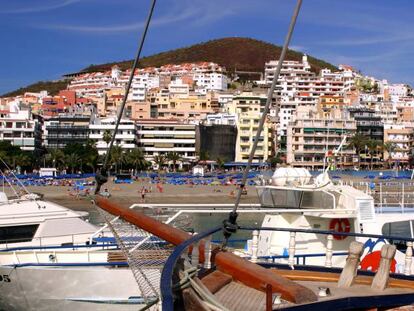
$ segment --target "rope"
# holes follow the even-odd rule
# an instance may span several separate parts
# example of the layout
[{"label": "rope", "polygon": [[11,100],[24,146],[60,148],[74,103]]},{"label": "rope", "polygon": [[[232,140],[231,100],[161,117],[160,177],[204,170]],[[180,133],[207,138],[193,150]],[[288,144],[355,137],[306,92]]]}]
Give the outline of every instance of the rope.
[{"label": "rope", "polygon": [[120,123],[124,110],[129,93],[132,83],[135,71],[137,68],[149,26],[153,13],[156,2],[156,0],[152,0],[149,12],[147,17],[145,26],[140,41],[137,53],[134,62],[132,66],[131,71],[127,85],[125,90],[125,94],[118,113],[115,127],[105,158],[103,165],[102,170],[96,174],[96,179],[97,185],[95,190],[95,194],[99,193],[101,187],[107,180],[107,176],[108,164],[112,148],[116,138],[116,136]]},{"label": "rope", "polygon": [[243,173],[242,181],[237,195],[235,204],[232,211],[229,215],[229,218],[223,222],[224,239],[222,245],[223,249],[227,244],[227,242],[232,233],[236,233],[237,227],[236,221],[238,216],[237,211],[240,204],[241,196],[246,184],[248,173],[250,170],[251,166],[258,143],[272,100],[273,94],[275,90],[276,86],[288,48],[293,32],[300,9],[303,0],[297,0],[296,6],[293,13],[283,47],[270,89],[269,89],[264,110],[262,114],[249,157],[246,168]]}]

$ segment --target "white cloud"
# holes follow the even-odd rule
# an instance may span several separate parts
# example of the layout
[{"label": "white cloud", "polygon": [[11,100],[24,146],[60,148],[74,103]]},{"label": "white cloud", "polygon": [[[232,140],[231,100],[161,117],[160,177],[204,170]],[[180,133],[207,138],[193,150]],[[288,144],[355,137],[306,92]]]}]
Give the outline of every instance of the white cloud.
[{"label": "white cloud", "polygon": [[[49,1],[47,4],[35,6],[18,8],[6,10],[0,10],[0,14],[19,14],[30,13],[43,12],[57,9],[65,7],[81,1],[82,0],[72,0],[56,1],[56,0],[51,3]],[[36,1],[37,3],[40,1]]]},{"label": "white cloud", "polygon": [[[205,25],[216,21],[228,16],[233,15],[241,10],[249,8],[245,4],[229,5],[231,4],[224,5],[219,1],[185,0],[180,2],[175,2],[173,7],[170,7],[167,14],[159,17],[157,15],[159,8],[155,7],[154,16],[149,27],[163,26],[182,21],[188,21],[188,24],[194,27]],[[102,26],[98,25],[80,25],[58,24],[37,24],[32,27],[44,29],[55,30],[90,33],[113,34],[113,33],[132,32],[144,27],[144,21],[140,21],[138,22],[134,22],[121,24],[107,25]]]}]

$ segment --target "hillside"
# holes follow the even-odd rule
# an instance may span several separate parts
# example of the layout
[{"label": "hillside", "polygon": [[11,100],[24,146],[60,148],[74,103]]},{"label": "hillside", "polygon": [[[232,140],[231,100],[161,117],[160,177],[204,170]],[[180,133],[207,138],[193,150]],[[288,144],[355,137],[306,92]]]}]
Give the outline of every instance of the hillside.
[{"label": "hillside", "polygon": [[[238,71],[259,72],[263,72],[265,62],[279,58],[281,51],[281,47],[263,41],[247,38],[230,37],[226,38],[218,39],[186,47],[160,53],[142,58],[139,64],[140,67],[147,67],[151,66],[158,67],[167,64],[178,64],[187,62],[208,61],[217,63],[225,67],[230,72]],[[37,92],[41,90],[46,90],[53,94],[57,93],[60,89],[65,89],[69,80],[63,80],[59,81],[42,81],[2,95],[3,97],[20,95],[26,92]],[[107,71],[114,65],[118,65],[123,70],[132,67],[132,61],[128,60],[97,65],[92,65],[79,72]],[[335,66],[322,60],[309,56],[308,59],[314,72],[318,72],[323,68],[337,69]],[[302,53],[290,49],[287,54],[287,60],[296,60],[300,61],[302,57]]]},{"label": "hillside", "polygon": [[[188,62],[205,61],[209,61],[214,62],[226,67],[227,71],[233,71],[236,69],[239,71],[255,71],[260,72],[264,71],[264,66],[265,62],[279,58],[282,48],[266,42],[248,38],[231,37],[213,40],[206,42],[182,48],[160,53],[150,56],[142,58],[139,64],[141,68],[152,66],[156,67],[170,63],[177,64]],[[97,65],[92,65],[81,71],[85,72],[102,71],[109,70],[112,66],[117,64],[120,68],[124,70],[132,66],[132,60],[127,61],[115,62]],[[335,66],[322,60],[309,56],[308,59],[314,72],[318,72],[323,68],[337,69]],[[301,60],[303,53],[292,50],[289,50],[287,54],[287,60]]]},{"label": "hillside", "polygon": [[69,82],[69,80],[65,79],[66,80],[50,81],[40,81],[35,83],[1,95],[1,97],[10,97],[20,95],[22,95],[27,92],[39,92],[43,90],[47,90],[51,95],[55,95],[61,90],[66,89],[67,86]]}]

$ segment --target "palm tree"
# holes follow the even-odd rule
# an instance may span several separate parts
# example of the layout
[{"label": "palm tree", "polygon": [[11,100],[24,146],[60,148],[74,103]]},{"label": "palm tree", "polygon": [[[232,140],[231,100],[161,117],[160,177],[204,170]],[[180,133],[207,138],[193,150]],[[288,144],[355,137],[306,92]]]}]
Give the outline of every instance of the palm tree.
[{"label": "palm tree", "polygon": [[162,155],[158,155],[154,156],[154,161],[156,165],[157,163],[158,169],[158,170],[162,170],[161,169],[165,162],[165,157]]},{"label": "palm tree", "polygon": [[362,151],[365,147],[367,139],[365,136],[359,133],[355,133],[349,140],[348,143],[348,147],[351,148],[355,149],[358,159],[358,167],[360,167],[360,159],[361,161],[360,155]]},{"label": "palm tree", "polygon": [[371,171],[373,168],[373,158],[375,154],[377,154],[380,147],[380,142],[377,140],[373,139],[366,141],[366,145],[368,149],[370,156],[370,165]]},{"label": "palm tree", "polygon": [[216,163],[219,170],[222,170],[224,167],[225,161],[219,157],[216,159]]},{"label": "palm tree", "polygon": [[98,154],[97,152],[95,153],[90,153],[84,158],[85,164],[91,168],[92,168],[92,170],[95,174],[95,171],[97,163],[98,158]]},{"label": "palm tree", "polygon": [[80,157],[76,153],[72,153],[65,156],[65,163],[68,168],[70,168],[72,174],[73,174],[76,167],[78,167],[80,161]]},{"label": "palm tree", "polygon": [[170,161],[172,161],[173,165],[173,169],[175,173],[176,170],[176,163],[182,159],[180,155],[176,152],[168,152],[166,158]]},{"label": "palm tree", "polygon": [[130,164],[134,166],[136,173],[138,170],[138,168],[142,168],[146,166],[147,162],[144,157],[144,155],[141,148],[135,148],[127,153],[126,156],[126,161]]},{"label": "palm tree", "polygon": [[[387,164],[388,168],[391,168],[392,154],[395,150],[396,150],[397,146],[395,143],[391,142],[385,142],[382,146],[383,151],[386,151],[387,153]],[[384,156],[385,158],[385,155]]]},{"label": "palm tree", "polygon": [[48,150],[47,156],[46,154],[47,160],[51,162],[54,168],[59,167],[63,164],[65,154],[59,149],[52,149]]},{"label": "palm tree", "polygon": [[121,146],[113,146],[111,152],[110,156],[110,160],[112,164],[115,164],[115,172],[118,173],[118,164],[123,164],[121,163],[125,160],[124,153],[124,152]]},{"label": "palm tree", "polygon": [[26,167],[26,166],[30,166],[31,162],[31,158],[26,154],[22,153],[13,157],[14,159],[15,166]]}]

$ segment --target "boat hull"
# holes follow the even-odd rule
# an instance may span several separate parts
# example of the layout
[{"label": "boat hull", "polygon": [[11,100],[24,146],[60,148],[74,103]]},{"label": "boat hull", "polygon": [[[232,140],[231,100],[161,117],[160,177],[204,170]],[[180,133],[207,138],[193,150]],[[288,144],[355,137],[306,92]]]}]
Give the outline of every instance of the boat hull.
[{"label": "boat hull", "polygon": [[0,310],[14,311],[33,310],[39,311],[48,310],[57,310],[61,311],[78,310],[136,310],[144,305],[139,288],[130,269],[126,267],[89,266],[85,267],[63,267],[27,266],[14,268],[0,265],[1,280],[0,285]]}]

